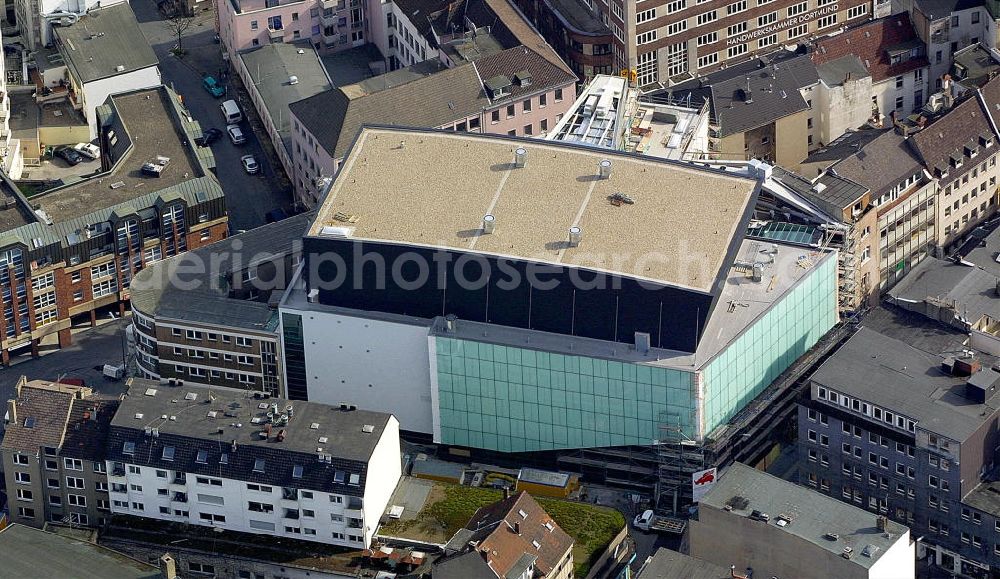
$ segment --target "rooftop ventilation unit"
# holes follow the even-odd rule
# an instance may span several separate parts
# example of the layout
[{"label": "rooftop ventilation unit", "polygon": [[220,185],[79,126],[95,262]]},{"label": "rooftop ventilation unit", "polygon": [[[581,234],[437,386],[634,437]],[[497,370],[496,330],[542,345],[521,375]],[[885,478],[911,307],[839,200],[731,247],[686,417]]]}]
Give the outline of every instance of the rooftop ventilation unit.
[{"label": "rooftop ventilation unit", "polygon": [[291,75],[288,80],[288,84],[290,85],[294,85],[298,84],[299,80],[296,75]]},{"label": "rooftop ventilation unit", "polygon": [[637,352],[645,354],[649,352],[651,346],[650,339],[650,334],[647,332],[635,332],[634,336],[635,338],[635,347]]},{"label": "rooftop ventilation unit", "polygon": [[482,229],[485,234],[491,234],[495,231],[496,225],[496,220],[494,215],[490,214],[486,214],[482,220]]},{"label": "rooftop ventilation unit", "polygon": [[604,159],[599,162],[599,177],[602,179],[608,179],[611,173],[612,163],[609,159]]},{"label": "rooftop ventilation unit", "polygon": [[527,157],[527,151],[525,147],[520,147],[515,150],[515,155],[514,166],[517,168],[523,168],[525,165]]},{"label": "rooftop ventilation unit", "polygon": [[579,226],[574,226],[569,229],[569,243],[570,247],[577,247],[582,240],[582,230]]}]

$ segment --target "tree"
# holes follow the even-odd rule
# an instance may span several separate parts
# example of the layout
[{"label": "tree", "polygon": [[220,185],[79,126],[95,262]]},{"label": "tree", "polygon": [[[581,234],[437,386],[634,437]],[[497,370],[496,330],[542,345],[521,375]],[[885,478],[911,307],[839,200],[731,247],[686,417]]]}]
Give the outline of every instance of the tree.
[{"label": "tree", "polygon": [[194,20],[193,17],[184,15],[178,8],[174,14],[166,19],[164,23],[167,28],[176,38],[176,51],[178,54],[183,52],[182,43],[182,36],[192,25]]}]

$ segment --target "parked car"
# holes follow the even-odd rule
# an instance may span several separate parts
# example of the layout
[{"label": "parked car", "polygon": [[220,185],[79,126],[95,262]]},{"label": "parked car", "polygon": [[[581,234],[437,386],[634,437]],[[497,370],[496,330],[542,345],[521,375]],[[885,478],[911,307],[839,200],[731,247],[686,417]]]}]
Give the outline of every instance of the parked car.
[{"label": "parked car", "polygon": [[53,153],[54,155],[59,157],[66,161],[69,165],[74,166],[83,161],[83,157],[79,152],[68,146],[60,146],[55,149]]},{"label": "parked car", "polygon": [[246,155],[241,158],[244,170],[249,174],[256,174],[259,170],[259,166],[253,155]]},{"label": "parked car", "polygon": [[208,93],[209,92],[213,97],[219,98],[225,95],[226,91],[224,87],[220,85],[214,77],[209,75],[203,78],[202,85]]},{"label": "parked car", "polygon": [[85,157],[92,160],[99,159],[100,157],[100,149],[98,146],[91,143],[78,143],[72,148]]},{"label": "parked car", "polygon": [[231,140],[234,145],[240,145],[246,142],[246,138],[240,127],[237,125],[227,125],[227,132]]},{"label": "parked car", "polygon": [[223,135],[222,131],[216,128],[210,128],[205,130],[201,136],[196,138],[195,141],[196,145],[203,147],[207,147],[219,139]]}]

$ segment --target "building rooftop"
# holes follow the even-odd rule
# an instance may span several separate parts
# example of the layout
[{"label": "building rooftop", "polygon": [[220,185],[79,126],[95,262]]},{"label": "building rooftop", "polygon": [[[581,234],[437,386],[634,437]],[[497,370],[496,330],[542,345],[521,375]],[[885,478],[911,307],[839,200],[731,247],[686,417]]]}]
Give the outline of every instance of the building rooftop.
[{"label": "building rooftop", "polygon": [[3,574],[12,577],[73,577],[83,579],[157,579],[162,576],[158,568],[131,558],[123,554],[87,541],[80,540],[18,524],[13,524],[0,531],[0,557],[3,561]]},{"label": "building rooftop", "polygon": [[772,177],[830,215],[843,219],[844,210],[849,210],[866,196],[869,191],[867,187],[858,184],[845,177],[829,172],[824,173],[812,181],[802,176],[776,166],[772,172]]},{"label": "building rooftop", "polygon": [[944,114],[938,117],[930,124],[910,137],[910,145],[919,156],[927,168],[939,178],[939,187],[945,187],[985,161],[988,154],[983,154],[977,161],[975,157],[984,149],[996,146],[997,136],[979,95],[966,99]]},{"label": "building rooftop", "polygon": [[[904,342],[917,349],[934,356],[938,356],[944,352],[959,353],[968,348],[969,334],[918,313],[885,302],[873,309],[864,317],[862,325],[887,337]],[[1000,362],[997,358],[981,352],[976,352],[982,364],[991,366]]]},{"label": "building rooftop", "polygon": [[[363,130],[327,194],[309,235],[324,236],[324,228],[342,226],[337,213],[359,216],[351,232],[352,238],[448,248],[598,269],[708,292],[742,240],[747,213],[752,210],[757,181],[689,165],[545,141],[435,131],[371,128]],[[575,248],[567,242],[569,227],[580,226],[584,240]],[[514,149],[524,147],[529,157],[524,168],[513,168]],[[487,213],[496,216],[496,232],[482,235],[482,219]],[[613,162],[609,179],[598,179],[598,163],[607,159]],[[650,254],[686,256],[692,261],[648,260]],[[635,203],[615,206],[608,201],[615,194],[627,194]],[[700,263],[699,271],[689,271],[690,263]]]},{"label": "building rooftop", "polygon": [[693,102],[702,102],[706,96],[711,99],[712,111],[721,129],[720,137],[738,134],[764,125],[809,108],[799,89],[816,84],[819,77],[815,66],[808,56],[781,50],[776,52],[735,65],[654,93],[654,95],[666,95],[674,101],[683,100],[689,92]]},{"label": "building rooftop", "polygon": [[60,455],[87,460],[95,460],[102,456],[109,424],[117,406],[117,401],[95,397],[89,388],[35,380],[17,384],[14,395],[17,417],[7,425],[5,437],[0,445],[6,449],[37,453],[40,447],[60,448]]},{"label": "building rooftop", "polygon": [[543,0],[551,11],[567,28],[576,33],[597,36],[609,36],[613,34],[610,28],[602,21],[600,17],[581,0]]},{"label": "building rooftop", "polygon": [[[983,404],[976,404],[964,396],[967,378],[953,376],[942,370],[942,362],[949,356],[960,356],[962,351],[946,351],[931,353],[919,350],[907,343],[881,334],[863,326],[848,342],[823,363],[812,376],[813,382],[853,397],[893,410],[914,420],[919,428],[962,442],[980,426],[981,422],[1000,408],[1000,398],[995,394]],[[878,384],[879,388],[871,388],[870,384]]]},{"label": "building rooftop", "polygon": [[[177,191],[204,191],[205,195],[221,195],[221,189],[214,179],[199,179],[206,174],[204,162],[199,156],[207,153],[194,151],[192,127],[188,125],[175,94],[164,86],[110,96],[111,106],[106,113],[116,132],[116,144],[106,154],[115,164],[111,171],[52,190],[31,199],[59,227],[70,227],[74,230],[108,219],[94,214],[106,215],[108,210],[123,203],[134,201],[143,208],[151,205],[136,201],[141,197],[170,189]],[[154,161],[159,156],[169,157],[169,165],[158,178],[142,174],[140,169],[144,163]],[[85,222],[75,223],[78,218]]]},{"label": "building rooftop", "polygon": [[[912,26],[908,12],[898,14],[867,22],[851,27],[836,35],[824,36],[815,41],[815,48],[809,55],[817,65],[823,65],[850,55],[856,56],[871,75],[873,82],[877,83],[928,65],[923,45]],[[919,57],[911,54],[912,49],[919,49]],[[893,63],[893,56],[900,57],[897,62]]]},{"label": "building rooftop", "polygon": [[637,579],[731,579],[732,575],[730,569],[682,553],[661,547],[644,564],[637,575]]},{"label": "building rooftop", "polygon": [[[392,417],[388,414],[363,410],[342,410],[338,407],[304,401],[291,401],[272,397],[258,398],[244,391],[191,385],[173,386],[150,380],[132,379],[112,423],[110,453],[121,461],[122,445],[114,443],[123,440],[136,440],[136,456],[147,456],[152,447],[143,433],[146,428],[157,429],[161,447],[169,440],[187,439],[196,443],[176,448],[175,465],[190,464],[198,472],[219,471],[219,440],[222,452],[229,451],[234,440],[239,448],[253,448],[252,453],[230,453],[228,467],[235,469],[253,463],[251,455],[260,450],[268,450],[270,455],[308,454],[315,458],[319,451],[344,460],[367,462]],[[195,466],[197,442],[206,443],[213,453],[212,469]],[[277,415],[288,415],[287,423],[268,429],[267,413],[272,412],[275,404],[278,409]],[[264,440],[259,433],[272,429],[268,438]],[[305,470],[312,471],[316,460],[311,460]],[[278,431],[284,431],[284,440],[277,441]],[[244,476],[252,470],[246,467]],[[144,446],[148,452],[139,452]],[[162,453],[158,449],[155,459]],[[308,479],[309,471],[302,478]]]},{"label": "building rooftop", "polygon": [[11,180],[7,174],[0,170],[0,240],[5,239],[3,234],[26,225],[39,223],[37,218],[28,202],[15,183]]},{"label": "building rooftop", "polygon": [[260,96],[266,110],[286,149],[291,154],[292,127],[288,112],[290,104],[329,90],[332,86],[326,71],[310,41],[295,43],[273,43],[240,53],[239,57]]},{"label": "building rooftop", "polygon": [[1000,226],[994,221],[976,228],[971,235],[973,242],[962,248],[959,256],[964,262],[972,264],[976,267],[995,276],[1000,278]]},{"label": "building rooftop", "polygon": [[996,289],[1000,280],[996,274],[978,267],[932,257],[927,257],[916,266],[889,291],[889,295],[898,301],[920,304],[924,303],[954,308],[961,320],[974,326],[984,315],[993,320],[1000,320],[1000,303],[997,299]]},{"label": "building rooftop", "polygon": [[149,43],[142,33],[128,1],[105,7],[92,9],[71,26],[54,26],[53,30],[67,64],[74,72],[75,77],[86,83],[123,74],[158,65],[158,60]]},{"label": "building rooftop", "polygon": [[[241,271],[262,262],[297,251],[300,240],[314,215],[310,212],[251,230],[150,265],[135,275],[130,287],[131,305],[137,310],[157,317],[259,331],[273,331],[277,325],[277,312],[264,302],[231,297],[230,288],[237,264]],[[285,275],[274,281],[280,291]]]},{"label": "building rooftop", "polygon": [[979,0],[916,0],[915,3],[919,9],[933,20],[950,17],[952,12],[961,11],[984,6]]},{"label": "building rooftop", "polygon": [[854,54],[849,54],[817,65],[817,71],[820,78],[823,82],[829,86],[838,86],[851,79],[860,79],[869,76],[869,73],[858,56]]},{"label": "building rooftop", "polygon": [[394,0],[394,3],[413,25],[419,34],[429,41],[432,45],[436,43],[435,36],[432,32],[432,22],[442,16],[441,12],[448,13],[443,16],[450,20],[449,15],[461,12],[465,2],[453,0]]},{"label": "building rooftop", "polygon": [[485,557],[489,567],[500,577],[520,577],[531,565],[544,576],[553,572],[568,550],[572,548],[574,541],[528,493],[524,491],[477,510],[464,529],[459,530],[449,542],[446,551],[457,550],[463,554],[471,552],[481,560]]},{"label": "building rooftop", "polygon": [[873,198],[877,198],[883,191],[894,187],[915,173],[922,173],[923,169],[919,159],[911,150],[904,137],[893,131],[886,131],[828,169],[835,174],[870,190]]},{"label": "building rooftop", "polygon": [[[735,463],[726,469],[700,502],[702,508],[707,506],[720,510],[728,510],[734,516],[748,516],[754,510],[769,514],[771,520],[759,524],[774,527],[777,531],[789,533],[819,549],[840,555],[846,547],[851,547],[855,554],[849,561],[866,568],[872,567],[901,536],[908,533],[909,529],[892,521],[887,521],[888,536],[876,527],[876,515],[807,488],[760,471],[741,463]],[[784,527],[777,525],[783,515],[791,519]],[[873,556],[862,556],[864,549],[874,550]],[[826,538],[831,532],[839,537],[835,542]]]},{"label": "building rooftop", "polygon": [[560,68],[575,79],[576,75],[555,50],[541,35],[531,23],[527,21],[512,0],[484,0],[480,2],[469,2],[466,15],[480,26],[490,26],[491,35],[499,39],[505,49],[521,46],[527,47],[540,55],[552,64]]},{"label": "building rooftop", "polygon": [[1000,72],[1000,61],[989,48],[981,44],[976,44],[963,48],[953,54],[953,78],[964,85],[969,86],[981,86],[994,77]]},{"label": "building rooftop", "polygon": [[802,163],[803,165],[820,164],[831,165],[858,152],[863,147],[886,131],[882,129],[860,129],[846,132],[821,148],[811,153]]}]

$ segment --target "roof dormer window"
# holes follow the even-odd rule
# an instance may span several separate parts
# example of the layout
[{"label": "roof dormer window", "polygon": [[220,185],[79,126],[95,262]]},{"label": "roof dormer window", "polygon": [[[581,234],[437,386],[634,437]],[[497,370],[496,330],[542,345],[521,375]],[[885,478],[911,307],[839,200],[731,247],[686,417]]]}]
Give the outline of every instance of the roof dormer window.
[{"label": "roof dormer window", "polygon": [[503,75],[498,75],[485,81],[484,86],[493,99],[501,98],[510,94],[513,84],[509,78]]}]

